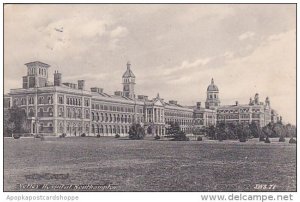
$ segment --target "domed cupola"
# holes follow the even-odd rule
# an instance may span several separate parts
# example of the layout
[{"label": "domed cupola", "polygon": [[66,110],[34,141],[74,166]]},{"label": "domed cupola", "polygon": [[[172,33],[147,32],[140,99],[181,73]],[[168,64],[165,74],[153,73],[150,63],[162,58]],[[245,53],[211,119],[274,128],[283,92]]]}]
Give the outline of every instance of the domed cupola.
[{"label": "domed cupola", "polygon": [[214,84],[214,79],[212,77],[211,81],[211,84],[208,86],[207,91],[219,91],[218,87]]},{"label": "domed cupola", "polygon": [[208,86],[207,91],[207,98],[205,103],[205,107],[209,109],[214,109],[218,107],[219,106],[220,106],[219,94],[219,90],[217,86],[217,85],[214,84],[214,80],[212,77],[211,82],[212,83]]}]

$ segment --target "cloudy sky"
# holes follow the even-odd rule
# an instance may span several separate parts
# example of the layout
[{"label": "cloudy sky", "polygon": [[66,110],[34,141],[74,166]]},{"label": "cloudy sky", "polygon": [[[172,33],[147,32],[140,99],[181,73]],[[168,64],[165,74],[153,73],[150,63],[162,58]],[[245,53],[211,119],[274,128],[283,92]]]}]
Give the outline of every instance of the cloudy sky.
[{"label": "cloudy sky", "polygon": [[158,92],[166,100],[174,99],[185,105],[192,105],[197,101],[205,101],[207,87],[213,77],[220,90],[221,104],[233,104],[237,99],[241,103],[247,103],[256,92],[260,94],[260,98],[263,102],[266,96],[270,97],[272,107],[276,109],[282,115],[285,122],[295,123],[296,115],[296,21],[296,5],[273,5],[201,5],[5,5],[4,12],[4,66],[4,73],[5,79],[4,88],[5,94],[12,88],[18,88],[22,86],[22,76],[26,75],[25,63],[37,60],[50,64],[49,75],[52,82],[54,70],[59,70],[63,75],[63,81],[77,82],[78,79],[85,79],[88,87],[98,86],[104,88],[104,92],[111,93],[121,89],[121,77],[126,68],[127,60],[131,61],[132,69],[136,76],[136,93],[155,97]]}]

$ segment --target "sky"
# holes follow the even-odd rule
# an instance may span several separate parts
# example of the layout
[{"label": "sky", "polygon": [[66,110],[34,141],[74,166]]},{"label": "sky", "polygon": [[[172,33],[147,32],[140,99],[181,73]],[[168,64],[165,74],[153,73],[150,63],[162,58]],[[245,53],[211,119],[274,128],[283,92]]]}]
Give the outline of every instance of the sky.
[{"label": "sky", "polygon": [[49,80],[53,82],[53,74],[56,69],[62,73],[63,82],[76,82],[80,79],[85,79],[87,88],[94,87],[104,88],[104,92],[111,94],[117,90],[122,90],[121,78],[126,69],[127,60],[131,62],[131,68],[136,77],[136,94],[148,95],[151,99],[158,94],[166,100],[176,100],[183,105],[193,105],[198,101],[205,102],[207,87],[213,77],[220,91],[219,96],[223,105],[234,104],[237,99],[242,104],[247,104],[250,97],[254,97],[254,93],[259,93],[261,102],[269,95],[271,105],[283,118],[283,122],[296,123],[296,5],[290,4],[204,4],[190,5],[186,4],[104,5],[54,5],[8,5],[4,6],[4,93],[8,93],[10,89],[22,87],[22,77],[27,73],[25,63],[33,61],[39,61],[52,65],[49,69]]}]

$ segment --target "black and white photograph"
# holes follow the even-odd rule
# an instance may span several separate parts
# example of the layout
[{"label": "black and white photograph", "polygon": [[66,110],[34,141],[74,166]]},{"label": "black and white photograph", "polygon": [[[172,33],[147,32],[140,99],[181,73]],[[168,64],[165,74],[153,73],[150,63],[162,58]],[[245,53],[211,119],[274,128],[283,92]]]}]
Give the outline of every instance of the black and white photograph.
[{"label": "black and white photograph", "polygon": [[213,192],[297,192],[297,134],[296,130],[297,110],[296,92],[297,50],[296,42],[297,34],[297,4],[98,4],[17,4],[5,3],[3,10],[3,192]]}]

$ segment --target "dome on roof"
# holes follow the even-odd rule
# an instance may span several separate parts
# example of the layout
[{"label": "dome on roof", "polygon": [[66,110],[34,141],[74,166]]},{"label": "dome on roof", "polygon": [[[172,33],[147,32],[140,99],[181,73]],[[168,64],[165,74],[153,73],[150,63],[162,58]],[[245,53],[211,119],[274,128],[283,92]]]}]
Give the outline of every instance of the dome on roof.
[{"label": "dome on roof", "polygon": [[207,91],[219,91],[218,87],[214,84],[214,81],[212,77],[211,84],[208,86]]},{"label": "dome on roof", "polygon": [[131,70],[130,67],[131,65],[129,61],[127,63],[127,69],[125,73],[123,74],[123,78],[126,77],[131,77],[135,78],[135,76]]}]

